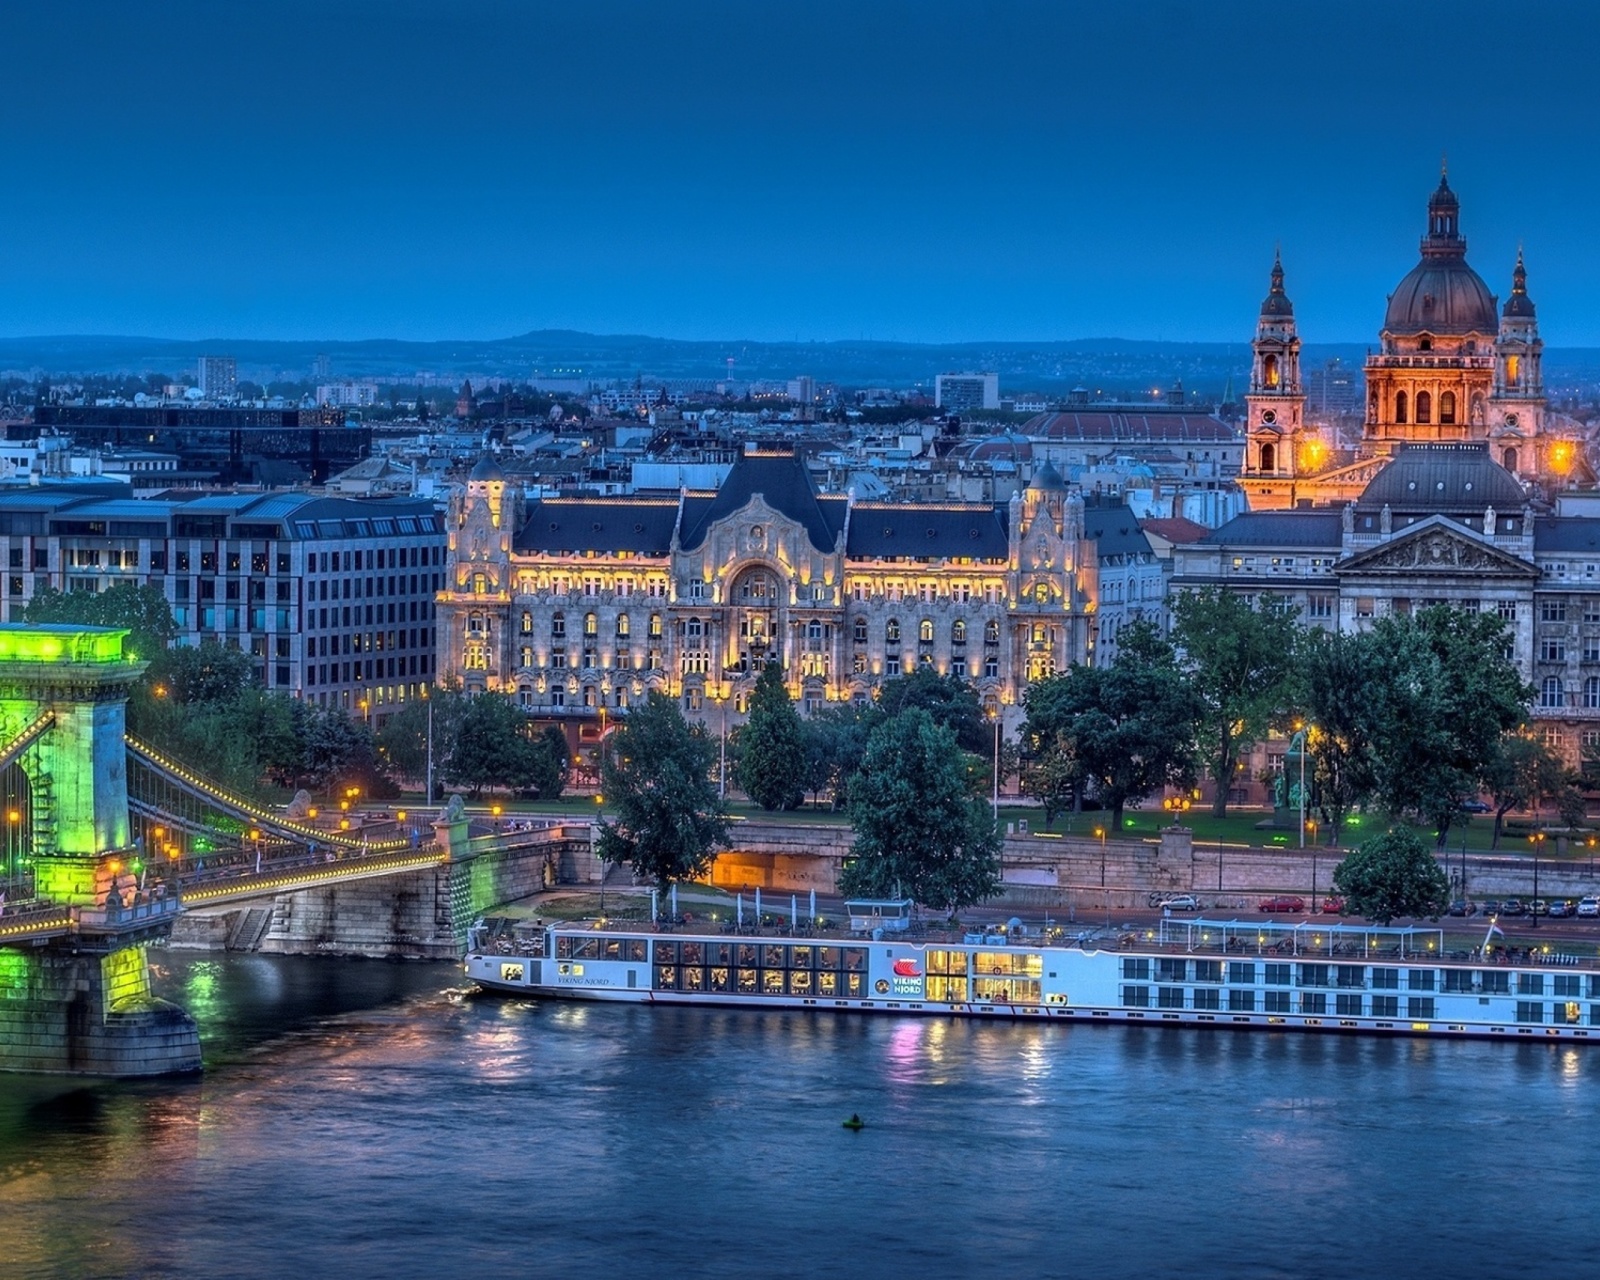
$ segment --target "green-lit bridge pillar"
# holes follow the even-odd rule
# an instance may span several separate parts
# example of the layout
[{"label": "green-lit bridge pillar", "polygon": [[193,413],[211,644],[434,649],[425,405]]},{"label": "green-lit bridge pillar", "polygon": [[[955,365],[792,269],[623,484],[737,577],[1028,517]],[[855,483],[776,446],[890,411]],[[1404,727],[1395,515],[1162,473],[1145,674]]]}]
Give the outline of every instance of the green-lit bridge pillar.
[{"label": "green-lit bridge pillar", "polygon": [[138,853],[130,844],[124,728],[127,693],[146,665],[125,652],[126,631],[106,628],[4,625],[0,627],[0,739],[8,742],[49,716],[49,726],[17,757],[32,790],[31,854],[39,899],[72,909],[75,932],[41,946],[0,951],[0,1069],[109,1075],[149,1075],[196,1070],[200,1064],[198,1029],[186,1012],[151,996],[145,945],[168,930],[172,913],[134,907],[116,889]]}]

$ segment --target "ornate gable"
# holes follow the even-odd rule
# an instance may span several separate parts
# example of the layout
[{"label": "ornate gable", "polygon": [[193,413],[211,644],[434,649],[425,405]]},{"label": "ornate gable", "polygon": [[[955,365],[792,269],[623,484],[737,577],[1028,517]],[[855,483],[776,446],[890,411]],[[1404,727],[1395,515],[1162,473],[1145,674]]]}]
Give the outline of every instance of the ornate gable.
[{"label": "ornate gable", "polygon": [[1357,552],[1338,564],[1335,569],[1341,578],[1365,574],[1417,576],[1421,575],[1514,577],[1532,579],[1538,576],[1537,567],[1494,546],[1438,516],[1424,523],[1394,536],[1377,546]]}]

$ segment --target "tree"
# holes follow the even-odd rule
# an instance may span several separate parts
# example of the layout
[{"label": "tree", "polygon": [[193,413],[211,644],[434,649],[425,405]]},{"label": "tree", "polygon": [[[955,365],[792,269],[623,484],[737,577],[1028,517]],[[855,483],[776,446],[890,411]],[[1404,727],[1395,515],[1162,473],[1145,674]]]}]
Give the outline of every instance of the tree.
[{"label": "tree", "polygon": [[526,733],[527,721],[509,696],[485,692],[468,699],[445,776],[449,783],[467,788],[473,797],[479,796],[485,787],[528,788],[534,775],[533,747]]},{"label": "tree", "polygon": [[1348,813],[1371,793],[1374,783],[1371,743],[1375,715],[1374,694],[1378,679],[1375,649],[1366,633],[1350,635],[1313,629],[1303,637],[1297,666],[1298,702],[1307,720],[1305,744],[1313,762],[1311,788],[1330,843],[1337,844]]},{"label": "tree", "polygon": [[765,811],[795,809],[803,799],[807,760],[804,727],[784,685],[782,667],[778,662],[767,662],[752,694],[748,719],[738,735],[736,780],[741,789]]},{"label": "tree", "polygon": [[910,675],[888,680],[879,689],[876,706],[881,715],[892,718],[914,708],[926,710],[935,723],[952,730],[961,749],[980,755],[991,749],[992,730],[984,714],[975,688],[956,673],[940,676],[929,666],[921,666]]},{"label": "tree", "polygon": [[532,766],[529,778],[529,787],[540,801],[549,801],[559,799],[569,779],[571,764],[566,735],[556,725],[548,725],[532,742]]},{"label": "tree", "polygon": [[431,688],[428,697],[411,700],[399,711],[388,717],[376,736],[380,759],[400,777],[422,782],[427,776],[430,718],[432,725],[432,754],[436,778],[445,779],[459,739],[461,724],[469,705],[469,699],[455,689]]},{"label": "tree", "polygon": [[1300,631],[1294,611],[1270,607],[1253,608],[1239,595],[1218,587],[1179,594],[1174,605],[1173,637],[1202,708],[1198,745],[1216,782],[1212,815],[1223,817],[1240,747],[1262,736],[1273,721],[1283,719]]},{"label": "tree", "polygon": [[1084,777],[1082,762],[1077,757],[1073,740],[1069,733],[1058,731],[1038,745],[1037,753],[1030,759],[1023,771],[1023,781],[1026,792],[1041,804],[1044,812],[1045,830],[1051,830],[1056,815],[1072,809],[1081,793]]},{"label": "tree", "polygon": [[927,710],[914,708],[883,722],[873,731],[862,766],[849,786],[849,812],[855,832],[851,859],[840,874],[840,891],[850,897],[888,897],[902,894],[951,914],[993,895],[999,888],[999,837],[987,806],[967,788],[965,761],[952,730],[936,724]]},{"label": "tree", "polygon": [[1392,815],[1412,811],[1435,825],[1441,848],[1463,803],[1479,792],[1502,735],[1522,722],[1531,693],[1504,652],[1504,625],[1496,616],[1435,605],[1413,615],[1391,615],[1379,620],[1370,634],[1375,650],[1371,739],[1376,796]]},{"label": "tree", "polygon": [[31,623],[114,627],[130,630],[127,648],[137,658],[150,661],[165,649],[179,632],[162,589],[155,586],[120,583],[103,592],[64,592],[49,586],[39,588],[24,611],[24,620]]},{"label": "tree", "polygon": [[615,817],[600,819],[595,847],[604,863],[626,863],[664,889],[673,881],[701,877],[710,866],[716,849],[727,841],[727,817],[710,777],[715,750],[703,732],[686,724],[673,698],[653,690],[644,703],[631,709],[608,740],[602,759],[602,780],[605,798]]},{"label": "tree", "polygon": [[882,720],[881,714],[871,705],[838,704],[825,707],[805,720],[807,763],[807,788],[818,794],[825,790],[831,792],[834,809],[840,809],[846,804],[849,780],[859,771],[873,726]]},{"label": "tree", "polygon": [[1102,804],[1112,810],[1112,825],[1120,828],[1124,806],[1169,785],[1187,789],[1193,785],[1195,766],[1194,740],[1200,712],[1199,702],[1176,663],[1172,647],[1148,621],[1138,621],[1120,634],[1117,660],[1106,668],[1078,667],[1030,685],[1023,696],[1027,715],[1024,733],[1037,752],[1064,734],[1087,782],[1092,782]]},{"label": "tree", "polygon": [[1435,857],[1409,828],[1400,827],[1371,839],[1343,859],[1334,870],[1333,882],[1353,912],[1384,925],[1398,917],[1427,917],[1436,919],[1448,909],[1450,890],[1448,877]]},{"label": "tree", "polygon": [[1568,771],[1563,761],[1557,756],[1524,725],[1502,735],[1484,773],[1484,782],[1495,803],[1495,809],[1491,848],[1498,849],[1505,814],[1515,808],[1536,808],[1545,797],[1561,795],[1570,785]]}]

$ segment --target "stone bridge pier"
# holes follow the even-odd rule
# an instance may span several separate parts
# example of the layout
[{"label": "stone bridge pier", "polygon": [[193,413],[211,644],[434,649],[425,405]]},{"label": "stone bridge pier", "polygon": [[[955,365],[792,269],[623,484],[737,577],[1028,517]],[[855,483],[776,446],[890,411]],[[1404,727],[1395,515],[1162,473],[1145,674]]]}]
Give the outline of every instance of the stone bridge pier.
[{"label": "stone bridge pier", "polygon": [[50,939],[25,946],[6,946],[0,929],[0,1069],[108,1076],[143,1076],[196,1071],[201,1064],[198,1028],[188,1013],[151,995],[146,946],[167,933],[174,910],[132,910],[133,867],[142,852],[130,844],[124,733],[127,692],[146,666],[125,652],[126,630],[33,625],[0,627],[0,740],[4,767],[21,769],[31,797],[25,847],[33,863],[36,895],[42,904],[61,910],[70,927]]}]

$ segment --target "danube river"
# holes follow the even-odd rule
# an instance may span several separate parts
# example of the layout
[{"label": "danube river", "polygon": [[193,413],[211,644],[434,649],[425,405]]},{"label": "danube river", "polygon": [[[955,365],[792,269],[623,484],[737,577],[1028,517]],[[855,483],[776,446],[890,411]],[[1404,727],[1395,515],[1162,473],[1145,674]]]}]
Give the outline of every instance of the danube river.
[{"label": "danube river", "polygon": [[[1600,1265],[1590,1206],[1600,1178],[1600,1047],[1442,1043],[1268,1034],[528,1003],[465,995],[454,969],[314,959],[160,956],[162,990],[200,1017],[209,1068],[194,1082],[87,1086],[0,1075],[0,1273],[7,1276],[322,1277],[560,1276],[634,1280],[693,1274],[734,1277],[1221,1276],[1584,1274]],[[839,1127],[855,1111],[869,1123],[860,1134]]]}]

